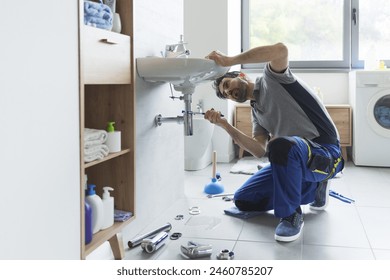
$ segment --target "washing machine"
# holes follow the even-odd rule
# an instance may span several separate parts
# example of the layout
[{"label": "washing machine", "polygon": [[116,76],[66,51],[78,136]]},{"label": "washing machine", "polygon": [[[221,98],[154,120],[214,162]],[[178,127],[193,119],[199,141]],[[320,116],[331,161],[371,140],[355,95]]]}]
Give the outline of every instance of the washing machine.
[{"label": "washing machine", "polygon": [[355,165],[364,166],[390,167],[390,71],[386,70],[378,71],[368,71],[362,70],[360,71],[352,71],[350,74],[350,102],[352,107],[353,119],[353,135],[352,158]]}]

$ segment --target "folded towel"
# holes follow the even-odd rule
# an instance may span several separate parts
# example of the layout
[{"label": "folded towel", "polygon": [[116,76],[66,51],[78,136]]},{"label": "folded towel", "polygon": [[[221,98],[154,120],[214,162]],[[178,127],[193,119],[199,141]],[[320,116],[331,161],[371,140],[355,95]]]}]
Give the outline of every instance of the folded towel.
[{"label": "folded towel", "polygon": [[114,212],[114,221],[118,222],[122,222],[127,220],[133,216],[132,212],[126,211],[115,209]]},{"label": "folded towel", "polygon": [[235,217],[244,219],[248,219],[253,217],[258,216],[264,213],[264,211],[242,211],[240,210],[236,207],[231,207],[230,209],[224,210],[225,214]]},{"label": "folded towel", "polygon": [[110,30],[112,29],[113,21],[113,14],[111,10],[107,5],[90,1],[84,1],[84,24],[104,29]]},{"label": "folded towel", "polygon": [[104,144],[99,144],[101,145],[96,145],[88,147],[89,148],[84,148],[84,155],[90,155],[101,152],[104,153],[106,153],[107,150],[109,153],[109,149],[108,146]]},{"label": "folded towel", "polygon": [[108,135],[108,134],[105,130],[93,129],[89,128],[85,128],[84,131],[84,148],[88,148],[94,146],[103,144],[106,142]]},{"label": "folded towel", "polygon": [[107,145],[101,144],[102,145],[97,145],[91,146],[87,148],[84,148],[84,162],[91,162],[91,161],[103,159],[105,157],[109,154],[109,149]]}]

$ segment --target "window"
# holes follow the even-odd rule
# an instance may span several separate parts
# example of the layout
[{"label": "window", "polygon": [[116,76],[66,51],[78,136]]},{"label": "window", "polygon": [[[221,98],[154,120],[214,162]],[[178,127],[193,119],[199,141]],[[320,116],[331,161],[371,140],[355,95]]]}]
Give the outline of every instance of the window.
[{"label": "window", "polygon": [[[242,39],[243,51],[252,47],[283,42],[289,47],[290,65],[295,68],[340,68],[363,67],[363,60],[367,58],[367,54],[376,53],[377,59],[390,61],[390,28],[386,27],[390,22],[390,1],[385,0],[279,0],[242,0],[243,6],[243,35]],[[245,65],[244,68],[258,68],[262,65]]]},{"label": "window", "polygon": [[386,0],[352,0],[352,68],[360,68],[364,67],[364,60],[384,60],[386,64],[390,69],[390,1]]}]

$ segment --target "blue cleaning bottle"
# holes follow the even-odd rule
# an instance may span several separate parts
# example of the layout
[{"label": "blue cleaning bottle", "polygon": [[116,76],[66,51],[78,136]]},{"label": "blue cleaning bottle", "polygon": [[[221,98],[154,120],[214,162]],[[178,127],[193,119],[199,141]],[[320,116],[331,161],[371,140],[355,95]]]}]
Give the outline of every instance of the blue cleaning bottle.
[{"label": "blue cleaning bottle", "polygon": [[87,187],[86,195],[85,200],[90,204],[92,211],[92,230],[93,234],[94,234],[101,230],[102,228],[104,216],[103,210],[104,212],[102,199],[97,195],[95,191],[96,185],[92,184],[88,184]]},{"label": "blue cleaning bottle", "polygon": [[89,203],[85,200],[85,244],[89,244],[92,240],[93,236],[92,229],[92,209]]}]

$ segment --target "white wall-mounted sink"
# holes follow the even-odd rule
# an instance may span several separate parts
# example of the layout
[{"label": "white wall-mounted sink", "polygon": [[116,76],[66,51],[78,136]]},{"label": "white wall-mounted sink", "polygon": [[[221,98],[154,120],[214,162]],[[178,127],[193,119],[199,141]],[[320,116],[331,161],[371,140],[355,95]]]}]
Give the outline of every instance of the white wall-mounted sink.
[{"label": "white wall-mounted sink", "polygon": [[213,60],[201,58],[173,58],[151,57],[146,57],[142,58],[137,58],[137,69],[138,75],[148,82],[168,82],[172,84],[176,87],[194,87],[199,83],[217,78],[225,74],[230,69],[227,67],[223,67],[216,64]]},{"label": "white wall-mounted sink", "polygon": [[229,69],[229,67],[223,67],[216,64],[213,60],[202,58],[174,58],[152,57],[136,58],[137,69],[138,75],[146,81],[151,82],[160,82],[171,83],[175,89],[183,94],[179,99],[184,101],[185,106],[182,116],[170,117],[164,117],[160,114],[156,116],[155,121],[157,126],[159,126],[164,122],[171,122],[173,121],[184,124],[184,134],[187,136],[193,135],[193,112],[191,107],[192,99],[192,95],[195,91],[195,87],[200,83],[205,81],[212,80],[224,75]]}]

